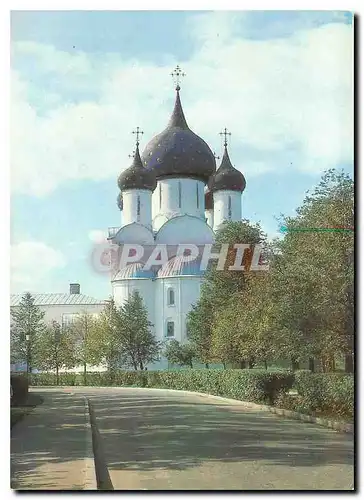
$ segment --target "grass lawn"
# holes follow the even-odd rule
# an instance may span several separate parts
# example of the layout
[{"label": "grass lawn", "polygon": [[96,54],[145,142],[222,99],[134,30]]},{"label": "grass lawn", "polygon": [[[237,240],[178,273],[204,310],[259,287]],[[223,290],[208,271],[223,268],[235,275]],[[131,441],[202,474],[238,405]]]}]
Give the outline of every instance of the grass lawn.
[{"label": "grass lawn", "polygon": [[11,406],[10,410],[11,412],[11,429],[17,423],[21,420],[33,410],[38,405],[43,403],[43,398],[36,394],[32,393],[28,393],[27,401],[21,405],[15,406]]}]

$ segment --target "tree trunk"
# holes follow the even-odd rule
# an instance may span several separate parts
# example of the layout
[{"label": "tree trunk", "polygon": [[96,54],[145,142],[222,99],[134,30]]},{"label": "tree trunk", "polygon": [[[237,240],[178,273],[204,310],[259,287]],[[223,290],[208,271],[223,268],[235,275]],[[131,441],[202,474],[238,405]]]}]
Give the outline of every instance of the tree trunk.
[{"label": "tree trunk", "polygon": [[84,386],[88,385],[87,384],[87,363],[85,362],[84,361],[83,370]]},{"label": "tree trunk", "polygon": [[267,362],[265,359],[264,362],[265,370],[269,369],[268,368]]},{"label": "tree trunk", "polygon": [[345,356],[345,373],[353,373],[354,371],[354,362],[353,355],[350,354]]},{"label": "tree trunk", "polygon": [[56,385],[59,386],[59,369],[58,364],[57,362],[56,371]]},{"label": "tree trunk", "polygon": [[223,362],[223,369],[226,370],[226,364],[227,363]]},{"label": "tree trunk", "polygon": [[205,363],[205,368],[208,369],[209,369],[209,364],[207,363]]},{"label": "tree trunk", "polygon": [[250,358],[252,359],[249,359],[248,366],[249,369],[252,369],[253,368],[255,363],[254,364],[254,359]]},{"label": "tree trunk", "polygon": [[140,362],[140,370],[144,371],[142,370],[144,370],[143,364],[144,363]]},{"label": "tree trunk", "polygon": [[315,367],[314,358],[309,358],[309,369],[311,372],[315,372]]},{"label": "tree trunk", "polygon": [[246,362],[247,361],[244,360],[240,361],[239,365],[240,369],[245,369],[246,367]]}]

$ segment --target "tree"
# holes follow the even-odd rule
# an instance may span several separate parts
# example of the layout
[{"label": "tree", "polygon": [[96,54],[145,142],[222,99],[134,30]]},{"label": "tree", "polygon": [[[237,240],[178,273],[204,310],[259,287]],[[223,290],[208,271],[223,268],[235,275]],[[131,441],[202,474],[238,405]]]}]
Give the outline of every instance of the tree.
[{"label": "tree", "polygon": [[164,354],[169,363],[181,366],[189,366],[191,369],[193,366],[194,351],[191,344],[180,344],[177,340],[173,339],[168,342],[164,352]]},{"label": "tree", "polygon": [[132,367],[136,370],[144,370],[145,365],[159,360],[159,356],[162,345],[155,337],[151,331],[152,325],[148,319],[148,312],[139,293],[136,290],[123,305],[120,312],[118,328],[120,332],[120,344],[121,364]]},{"label": "tree", "polygon": [[97,321],[94,315],[93,315],[85,311],[78,315],[74,323],[69,327],[72,336],[75,343],[75,347],[77,363],[81,363],[83,367],[84,382],[85,386],[87,382],[87,365],[97,364],[100,358],[100,354],[95,345],[95,338],[97,338],[95,331],[97,327]]},{"label": "tree", "polygon": [[28,292],[23,295],[18,307],[11,309],[12,326],[11,327],[11,358],[12,362],[23,362],[27,359],[27,371],[31,373],[32,367],[32,356],[39,335],[43,332],[46,327],[43,319],[45,313],[41,311],[39,307],[35,305],[35,298]]},{"label": "tree", "polygon": [[73,368],[76,364],[76,360],[75,343],[70,329],[64,329],[61,332],[61,327],[59,323],[55,321],[41,332],[38,337],[35,350],[35,356],[38,368],[44,370],[56,370],[57,384],[59,386],[59,370]]}]

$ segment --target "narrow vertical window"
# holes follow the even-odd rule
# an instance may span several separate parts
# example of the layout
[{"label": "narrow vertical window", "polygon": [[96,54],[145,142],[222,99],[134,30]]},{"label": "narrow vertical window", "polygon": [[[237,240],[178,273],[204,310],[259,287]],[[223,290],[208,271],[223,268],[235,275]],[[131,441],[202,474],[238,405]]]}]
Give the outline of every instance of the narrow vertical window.
[{"label": "narrow vertical window", "polygon": [[168,305],[175,305],[175,296],[174,291],[173,289],[169,289],[168,292]]},{"label": "narrow vertical window", "polygon": [[179,208],[181,208],[181,201],[182,195],[181,197],[182,193],[181,194],[182,188],[180,180],[178,183],[178,192],[179,204]]},{"label": "narrow vertical window", "polygon": [[138,195],[137,198],[137,219],[139,222],[140,218],[140,195]]},{"label": "narrow vertical window", "polygon": [[232,216],[231,201],[231,197],[229,194],[228,199],[228,217],[230,221]]},{"label": "narrow vertical window", "polygon": [[197,204],[197,208],[199,208],[199,187],[197,182],[196,185],[196,192]]},{"label": "narrow vertical window", "polygon": [[166,336],[169,337],[174,337],[174,322],[172,321],[168,321],[167,323],[167,327]]},{"label": "narrow vertical window", "polygon": [[159,198],[160,210],[162,206],[162,191],[161,184],[159,184]]}]

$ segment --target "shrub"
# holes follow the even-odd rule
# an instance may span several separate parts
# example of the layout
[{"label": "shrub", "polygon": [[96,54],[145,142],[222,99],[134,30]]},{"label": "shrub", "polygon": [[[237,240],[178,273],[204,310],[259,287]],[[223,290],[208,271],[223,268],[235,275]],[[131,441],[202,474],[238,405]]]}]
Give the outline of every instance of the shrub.
[{"label": "shrub", "polygon": [[[273,404],[279,394],[287,392],[292,387],[293,381],[293,374],[286,371],[279,371],[230,369],[226,370],[187,369],[175,371],[120,371],[91,373],[87,373],[87,386],[131,386],[155,388],[161,388],[199,392],[236,399],[260,403]],[[56,378],[54,374],[38,374],[32,376],[32,385],[55,385]],[[61,374],[60,379],[60,385],[83,385],[83,374]],[[66,381],[66,375],[70,376]]]},{"label": "shrub", "polygon": [[13,375],[12,373],[11,378],[11,385],[13,390],[12,405],[20,405],[26,402],[28,394],[28,379],[26,375],[19,374]]},{"label": "shrub", "polygon": [[313,373],[301,370],[295,373],[295,384],[299,397],[299,403],[304,411],[311,412],[317,412],[348,417],[353,417],[354,413],[354,379],[353,375],[337,373]]}]

